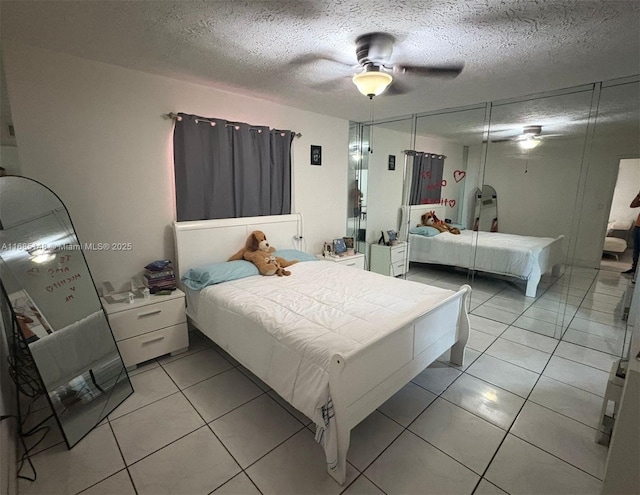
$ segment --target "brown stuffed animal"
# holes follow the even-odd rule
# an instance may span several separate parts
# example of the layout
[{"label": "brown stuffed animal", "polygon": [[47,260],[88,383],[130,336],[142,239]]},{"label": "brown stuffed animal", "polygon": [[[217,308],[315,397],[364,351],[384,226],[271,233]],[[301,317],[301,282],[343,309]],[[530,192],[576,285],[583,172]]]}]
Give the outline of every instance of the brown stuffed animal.
[{"label": "brown stuffed animal", "polygon": [[418,227],[423,226],[431,226],[435,228],[441,232],[449,232],[453,234],[460,234],[460,230],[456,227],[452,227],[444,221],[438,219],[434,211],[429,211],[421,216],[421,224],[418,225]]},{"label": "brown stuffed animal", "polygon": [[261,274],[267,276],[273,275],[284,276],[289,276],[291,272],[283,269],[298,262],[296,261],[290,261],[280,257],[276,257],[272,255],[275,250],[267,241],[266,235],[261,231],[253,231],[247,239],[245,246],[231,257],[230,256],[229,261],[244,259],[253,263],[258,269]]}]

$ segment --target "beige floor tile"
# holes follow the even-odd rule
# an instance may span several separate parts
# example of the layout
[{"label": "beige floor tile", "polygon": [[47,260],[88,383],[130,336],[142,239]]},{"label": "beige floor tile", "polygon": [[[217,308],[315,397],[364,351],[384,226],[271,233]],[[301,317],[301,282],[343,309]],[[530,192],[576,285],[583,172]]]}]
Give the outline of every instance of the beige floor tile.
[{"label": "beige floor tile", "polygon": [[565,495],[569,494],[592,495],[599,495],[602,484],[599,480],[550,454],[512,435],[508,435],[485,475],[486,479],[511,495]]},{"label": "beige floor tile", "polygon": [[480,477],[468,469],[411,432],[406,431],[363,473],[386,493],[419,494],[423,495],[462,494],[469,495]]},{"label": "beige floor tile", "polygon": [[[246,470],[247,474],[264,495],[300,494],[304,493],[325,494],[329,495],[342,493],[343,488],[327,473],[326,460],[322,447],[315,441],[312,433],[305,428],[265,456]],[[359,473],[352,465],[348,464],[346,485],[350,484]]]},{"label": "beige floor tile", "polygon": [[36,481],[32,482],[21,479],[18,480],[18,490],[21,495],[37,494],[58,495],[75,494],[122,470],[125,466],[113,434],[108,424],[96,428],[69,450],[64,444],[60,444],[35,455],[31,458],[37,473]]},{"label": "beige floor tile", "polygon": [[198,383],[182,391],[205,421],[209,422],[225,414],[239,406],[265,393],[249,379],[235,368]]},{"label": "beige floor tile", "polygon": [[147,495],[205,493],[211,492],[240,472],[240,468],[224,447],[207,426],[204,426],[168,445],[129,467],[130,472],[136,487],[138,495]]},{"label": "beige floor tile", "polygon": [[113,475],[97,484],[80,493],[83,495],[137,495],[127,470],[125,469]]},{"label": "beige floor tile", "polygon": [[131,464],[204,425],[204,421],[181,393],[176,393],[111,421],[112,427],[127,465]]},{"label": "beige floor tile", "polygon": [[242,468],[246,468],[271,450],[303,428],[305,427],[266,393],[211,422],[210,427],[216,435],[224,444]]},{"label": "beige floor tile", "polygon": [[505,435],[505,431],[473,414],[443,399],[439,398],[423,412],[408,429],[480,475],[483,473]]}]

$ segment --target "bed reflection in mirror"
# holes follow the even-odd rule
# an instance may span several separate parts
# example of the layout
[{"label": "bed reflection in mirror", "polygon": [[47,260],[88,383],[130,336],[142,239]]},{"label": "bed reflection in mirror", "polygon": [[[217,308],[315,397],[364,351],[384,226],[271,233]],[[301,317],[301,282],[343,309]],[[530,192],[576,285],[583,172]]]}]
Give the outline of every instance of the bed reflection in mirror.
[{"label": "bed reflection in mirror", "polygon": [[[599,269],[612,198],[620,157],[640,157],[638,80],[637,76],[463,108],[446,109],[413,116],[415,123],[407,149],[445,155],[440,196],[427,198],[423,205],[410,200],[413,156],[406,157],[402,199],[401,238],[409,241],[410,279],[444,287],[469,280],[473,288],[470,314],[512,327],[509,332],[516,339],[526,330],[618,355],[628,339],[596,336],[602,324],[618,329],[629,302],[622,297],[629,292],[627,281],[620,275],[629,265],[610,273]],[[424,213],[431,210],[461,230],[459,236],[425,229],[414,233]],[[394,181],[385,181],[383,190],[371,190],[367,201],[373,211],[400,190]],[[373,125],[375,137],[387,138],[384,124]],[[488,203],[476,213],[476,200]],[[492,203],[483,194],[490,186]],[[507,245],[504,251],[495,244],[495,239]],[[435,183],[426,183],[426,187],[438,188]]]},{"label": "bed reflection in mirror", "polygon": [[0,177],[0,275],[3,295],[15,315],[13,328],[6,328],[12,348],[13,371],[19,390],[35,399],[39,393],[46,395],[69,449],[75,444],[124,400],[133,391],[71,221],[64,205],[54,193],[36,181],[20,177]]}]

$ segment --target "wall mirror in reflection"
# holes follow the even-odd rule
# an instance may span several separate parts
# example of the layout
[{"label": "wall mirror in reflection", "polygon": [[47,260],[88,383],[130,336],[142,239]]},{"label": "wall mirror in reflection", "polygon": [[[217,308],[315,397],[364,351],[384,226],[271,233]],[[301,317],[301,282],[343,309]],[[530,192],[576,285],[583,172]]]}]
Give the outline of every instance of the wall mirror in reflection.
[{"label": "wall mirror in reflection", "polygon": [[20,177],[0,177],[0,275],[2,294],[13,316],[13,325],[6,325],[7,339],[11,344],[12,372],[19,390],[35,397],[40,393],[46,396],[68,447],[73,446],[134,391],[132,387],[101,304],[80,244],[65,206],[53,192],[38,182]]},{"label": "wall mirror in reflection", "polygon": [[496,190],[491,185],[486,185],[476,189],[476,197],[474,214],[473,231],[481,231],[498,232],[498,198]]}]

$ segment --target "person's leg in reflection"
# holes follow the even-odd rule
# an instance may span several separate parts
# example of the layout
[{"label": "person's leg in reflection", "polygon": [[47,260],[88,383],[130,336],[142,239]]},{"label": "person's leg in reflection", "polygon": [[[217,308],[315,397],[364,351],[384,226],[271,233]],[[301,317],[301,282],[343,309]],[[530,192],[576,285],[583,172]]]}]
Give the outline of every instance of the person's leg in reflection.
[{"label": "person's leg in reflection", "polygon": [[[632,267],[628,270],[622,273],[629,274],[633,274],[635,273],[640,255],[640,213],[636,220],[635,225],[633,229],[632,235],[633,239],[633,250]],[[629,208],[635,208],[640,207],[640,193],[638,193],[631,203]]]}]

